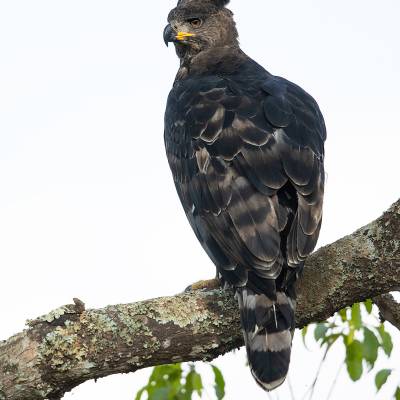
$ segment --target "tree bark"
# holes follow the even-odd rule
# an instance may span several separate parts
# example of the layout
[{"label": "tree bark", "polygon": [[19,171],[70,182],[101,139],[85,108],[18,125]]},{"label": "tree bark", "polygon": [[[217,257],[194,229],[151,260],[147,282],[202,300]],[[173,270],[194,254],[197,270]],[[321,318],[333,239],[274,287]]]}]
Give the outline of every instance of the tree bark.
[{"label": "tree bark", "polygon": [[[111,374],[132,372],[150,366],[183,361],[210,360],[242,345],[238,308],[231,291],[215,290],[211,291],[198,291],[125,305],[116,305],[97,310],[85,310],[83,303],[75,298],[75,304],[64,306],[44,316],[28,322],[27,329],[0,344],[0,400],[27,400],[60,399],[68,391],[87,380],[100,378]],[[302,279],[298,283],[297,327],[301,327],[309,323],[326,319],[344,307],[400,288],[400,199],[379,219],[330,245],[320,249],[309,257]]]},{"label": "tree bark", "polygon": [[381,320],[390,322],[393,326],[400,330],[400,304],[395,301],[394,297],[390,294],[384,294],[373,299],[374,303],[378,306],[380,313]]}]

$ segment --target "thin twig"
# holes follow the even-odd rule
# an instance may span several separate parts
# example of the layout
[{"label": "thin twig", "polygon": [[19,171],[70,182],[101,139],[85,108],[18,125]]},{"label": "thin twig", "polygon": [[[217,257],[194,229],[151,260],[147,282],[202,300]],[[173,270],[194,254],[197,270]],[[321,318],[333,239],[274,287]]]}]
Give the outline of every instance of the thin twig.
[{"label": "thin twig", "polygon": [[316,375],[312,384],[308,390],[306,392],[302,398],[302,400],[304,400],[310,392],[309,400],[313,400],[312,399],[317,381],[319,377],[322,367],[322,366],[326,359],[328,351],[329,351],[330,347],[329,344],[326,349],[318,367]]},{"label": "thin twig", "polygon": [[289,375],[287,378],[287,381],[291,397],[292,400],[296,400],[295,397],[293,388],[290,377]]},{"label": "thin twig", "polygon": [[320,373],[322,369],[322,367],[325,361],[329,350],[330,350],[331,346],[329,344],[326,349],[323,357],[321,361],[315,378],[313,383],[311,387],[311,391],[310,395],[309,400],[312,400],[314,393],[317,381],[320,375]]},{"label": "thin twig", "polygon": [[344,361],[340,366],[338,370],[334,380],[329,391],[327,399],[328,400],[330,399],[333,393],[335,387],[338,381],[338,379],[344,364]]}]

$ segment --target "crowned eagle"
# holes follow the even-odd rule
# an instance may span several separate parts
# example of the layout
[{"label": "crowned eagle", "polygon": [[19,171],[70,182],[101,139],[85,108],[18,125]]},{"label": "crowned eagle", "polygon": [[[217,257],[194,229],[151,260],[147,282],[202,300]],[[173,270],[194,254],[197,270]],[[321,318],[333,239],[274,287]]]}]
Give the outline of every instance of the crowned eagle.
[{"label": "crowned eagle", "polygon": [[324,186],[324,145],[326,130],[323,117],[315,100],[303,89],[287,80],[271,74],[241,50],[232,12],[226,8],[227,0],[180,0],[168,17],[168,24],[164,31],[165,43],[173,42],[180,61],[180,65],[166,107],[164,136],[167,155],[176,189],[190,224],[202,246],[215,265],[221,282],[235,290],[240,310],[242,328],[251,372],[259,385],[266,390],[272,390],[284,382],[289,367],[292,338],[295,326],[295,283],[302,271],[306,258],[315,248],[321,227]]}]

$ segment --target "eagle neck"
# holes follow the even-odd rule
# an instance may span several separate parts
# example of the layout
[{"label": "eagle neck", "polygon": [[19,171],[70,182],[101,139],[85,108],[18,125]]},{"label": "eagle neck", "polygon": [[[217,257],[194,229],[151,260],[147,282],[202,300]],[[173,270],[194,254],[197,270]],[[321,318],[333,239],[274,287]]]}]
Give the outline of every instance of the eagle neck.
[{"label": "eagle neck", "polygon": [[226,45],[218,47],[214,47],[200,52],[196,54],[186,54],[181,60],[181,64],[177,75],[176,80],[182,80],[192,76],[210,74],[217,74],[222,75],[234,73],[248,58],[238,45],[234,44],[235,45]]}]

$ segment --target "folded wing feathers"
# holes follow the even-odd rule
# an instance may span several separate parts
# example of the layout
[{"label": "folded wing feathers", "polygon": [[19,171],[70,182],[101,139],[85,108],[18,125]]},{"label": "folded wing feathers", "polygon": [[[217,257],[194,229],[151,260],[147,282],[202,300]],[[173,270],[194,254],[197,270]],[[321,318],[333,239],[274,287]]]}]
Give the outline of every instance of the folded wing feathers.
[{"label": "folded wing feathers", "polygon": [[[285,227],[288,220],[288,211],[277,202],[275,193],[290,180],[298,192],[298,209],[287,240],[287,253],[289,264],[295,266],[302,263],[306,257],[315,247],[322,219],[323,173],[322,162],[310,148],[295,146],[287,136],[283,129],[279,128],[272,134],[267,130],[269,125],[262,126],[262,120],[255,118],[256,123],[249,119],[257,115],[256,107],[250,99],[228,94],[224,88],[214,88],[199,94],[201,99],[188,112],[188,118],[195,121],[192,125],[197,127],[197,136],[204,144],[194,153],[199,173],[204,175],[200,183],[195,184],[191,192],[196,202],[202,202],[207,210],[219,216],[222,210],[227,210],[231,220],[240,238],[254,257],[253,266],[261,277],[271,277],[281,271],[275,265],[280,253],[280,233]],[[277,126],[285,126],[292,112],[287,103],[269,96],[264,104],[264,110],[269,120]],[[246,175],[234,177],[233,168]],[[236,157],[234,164],[230,162]]]}]

